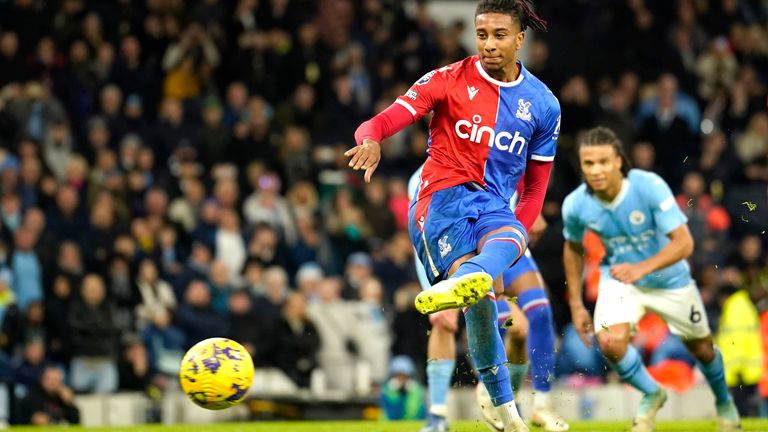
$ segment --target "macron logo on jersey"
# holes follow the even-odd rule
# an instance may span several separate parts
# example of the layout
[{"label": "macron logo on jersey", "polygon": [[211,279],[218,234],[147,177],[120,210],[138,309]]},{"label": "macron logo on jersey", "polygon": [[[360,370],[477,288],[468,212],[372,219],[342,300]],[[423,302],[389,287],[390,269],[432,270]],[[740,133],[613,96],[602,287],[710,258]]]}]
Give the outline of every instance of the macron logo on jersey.
[{"label": "macron logo on jersey", "polygon": [[500,150],[520,155],[525,147],[526,143],[526,139],[521,135],[519,131],[515,131],[514,135],[506,131],[502,131],[498,133],[492,128],[488,126],[479,126],[483,118],[479,115],[474,115],[471,122],[468,120],[460,120],[455,123],[454,130],[458,137],[464,139],[468,139],[472,142],[480,144],[486,144],[490,147],[495,147]]},{"label": "macron logo on jersey", "polygon": [[477,93],[478,93],[479,89],[477,89],[473,86],[467,86],[468,95],[470,100],[471,102]]}]

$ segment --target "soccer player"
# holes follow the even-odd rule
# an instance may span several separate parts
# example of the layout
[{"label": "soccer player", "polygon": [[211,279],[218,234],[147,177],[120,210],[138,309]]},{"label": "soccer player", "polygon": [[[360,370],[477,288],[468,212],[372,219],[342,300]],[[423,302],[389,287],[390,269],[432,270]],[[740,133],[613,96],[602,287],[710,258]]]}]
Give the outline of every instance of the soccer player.
[{"label": "soccer player", "polygon": [[[569,430],[569,425],[554,410],[550,396],[550,379],[554,374],[554,327],[550,305],[545,293],[543,279],[533,258],[528,249],[522,258],[504,272],[503,279],[506,294],[518,298],[511,302],[505,298],[497,299],[498,325],[501,338],[506,340],[506,350],[509,361],[508,366],[513,393],[517,393],[529,369],[528,356],[534,365],[533,384],[535,390],[532,423],[549,432],[560,432]],[[428,423],[420,432],[442,432],[448,430],[446,402],[455,365],[455,333],[458,328],[458,316],[455,308],[429,315],[432,325],[428,345],[427,380],[431,403],[428,418]],[[502,431],[503,427],[493,407],[486,388],[480,383],[477,393],[481,411],[487,423],[494,429]],[[421,167],[411,177],[408,184],[409,199],[414,196],[420,183]],[[423,289],[431,288],[423,266],[416,256],[416,271]],[[546,231],[546,223],[540,215],[531,230],[531,238],[535,237]],[[513,208],[516,202],[514,196],[509,205]],[[511,319],[511,327],[505,324]]]},{"label": "soccer player", "polygon": [[582,238],[587,228],[600,237],[606,249],[606,258],[602,267],[594,321],[600,350],[621,379],[643,393],[639,411],[634,419],[632,432],[653,431],[656,415],[667,399],[667,393],[651,378],[635,348],[629,342],[632,330],[647,308],[663,318],[673,333],[679,335],[696,359],[714,394],[721,431],[740,430],[740,418],[725,382],[722,355],[715,349],[700,295],[686,260],[692,254],[694,243],[687,226],[687,219],[679,209],[668,185],[655,173],[630,168],[618,138],[610,129],[599,127],[588,131],[580,141],[578,150],[581,169],[585,182],[565,199],[562,209],[565,239],[564,260],[573,324],[585,344],[589,345],[593,330],[592,319],[582,303],[582,275],[584,264]]},{"label": "soccer player", "polygon": [[[533,13],[525,0],[480,0],[475,13],[477,55],[427,73],[389,107],[359,127],[355,134],[357,146],[347,151],[352,169],[365,171],[365,180],[369,181],[380,160],[380,142],[434,110],[430,124],[429,155],[423,169],[418,193],[409,210],[409,234],[433,286],[416,297],[416,307],[422,314],[470,306],[465,312],[470,353],[493,402],[497,406],[506,431],[524,431],[528,428],[520,418],[513,400],[503,343],[495,327],[498,313],[491,284],[524,253],[528,240],[527,233],[541,209],[555,152],[560,120],[560,105],[550,90],[517,60],[517,51],[522,47],[527,26],[545,30],[545,23]],[[513,214],[507,203],[523,177],[519,204]]]}]

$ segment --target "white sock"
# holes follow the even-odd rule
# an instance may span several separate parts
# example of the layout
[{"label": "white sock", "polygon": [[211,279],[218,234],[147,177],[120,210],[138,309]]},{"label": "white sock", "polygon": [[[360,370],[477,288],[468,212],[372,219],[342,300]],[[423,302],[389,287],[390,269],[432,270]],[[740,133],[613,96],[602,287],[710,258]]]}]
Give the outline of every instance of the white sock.
[{"label": "white sock", "polygon": [[520,418],[517,408],[514,402],[515,401],[511,401],[496,407],[499,416],[502,422],[505,426],[511,425],[513,421]]},{"label": "white sock", "polygon": [[552,402],[551,401],[551,396],[549,392],[544,392],[538,391],[534,393],[534,398],[533,405],[535,409],[546,408],[550,407]]}]

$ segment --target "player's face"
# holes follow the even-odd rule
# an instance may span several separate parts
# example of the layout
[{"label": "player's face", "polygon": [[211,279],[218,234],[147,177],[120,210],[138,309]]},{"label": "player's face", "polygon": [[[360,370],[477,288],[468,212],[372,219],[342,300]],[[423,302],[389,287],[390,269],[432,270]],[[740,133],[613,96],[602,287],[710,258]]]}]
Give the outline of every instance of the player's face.
[{"label": "player's face", "polygon": [[485,69],[491,74],[502,71],[515,66],[517,58],[517,52],[522,46],[524,39],[525,33],[521,31],[519,23],[509,14],[497,13],[486,13],[475,16],[476,31],[476,45],[481,62]]},{"label": "player's face", "polygon": [[585,180],[592,191],[597,192],[603,192],[615,190],[620,186],[623,176],[621,171],[622,161],[620,156],[612,145],[608,144],[604,145],[593,145],[581,147],[579,151],[580,165]]}]

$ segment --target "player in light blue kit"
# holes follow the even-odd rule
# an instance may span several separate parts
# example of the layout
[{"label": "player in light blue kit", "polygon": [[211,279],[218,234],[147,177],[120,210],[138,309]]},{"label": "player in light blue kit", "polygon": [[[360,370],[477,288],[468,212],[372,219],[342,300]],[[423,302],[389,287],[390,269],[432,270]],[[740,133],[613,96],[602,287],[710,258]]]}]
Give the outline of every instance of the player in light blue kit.
[{"label": "player in light blue kit", "polygon": [[[566,198],[562,207],[565,237],[564,260],[573,324],[585,344],[591,344],[590,337],[595,327],[600,349],[620,378],[643,393],[639,410],[633,422],[632,432],[653,431],[657,412],[667,400],[667,394],[649,374],[635,348],[629,343],[632,330],[647,309],[664,319],[673,334],[679,335],[697,361],[715,396],[720,431],[741,430],[739,415],[725,383],[722,356],[715,348],[700,295],[686,260],[692,254],[694,243],[687,226],[687,219],[678,207],[669,186],[655,173],[630,168],[618,138],[610,129],[599,127],[587,132],[579,143],[579,160],[585,182]],[[607,251],[602,267],[593,328],[592,319],[582,303],[582,278],[584,263],[582,240],[586,228],[599,235]]]},{"label": "player in light blue kit", "polygon": [[[508,359],[507,366],[513,391],[517,393],[529,369],[529,357],[533,366],[534,403],[531,422],[546,432],[563,432],[569,430],[569,424],[555,411],[550,394],[550,381],[554,374],[554,327],[551,308],[544,287],[543,279],[529,250],[503,274],[504,292],[509,296],[517,297],[517,301],[511,302],[505,297],[497,300],[499,333],[505,341]],[[421,432],[443,432],[448,430],[446,401],[455,367],[455,334],[458,328],[458,312],[455,308],[429,315],[432,326],[428,344],[427,381],[431,401],[428,422]],[[503,425],[485,387],[480,382],[477,387],[477,396],[481,411],[490,428],[499,432],[503,431]],[[416,255],[416,270],[423,290],[431,288],[424,267]],[[546,223],[540,215],[531,229],[530,237],[533,241],[546,230]],[[416,193],[420,180],[421,167],[412,176],[408,184],[409,199]],[[514,209],[516,195],[510,202],[510,207]],[[511,325],[505,325],[510,318]]]}]

